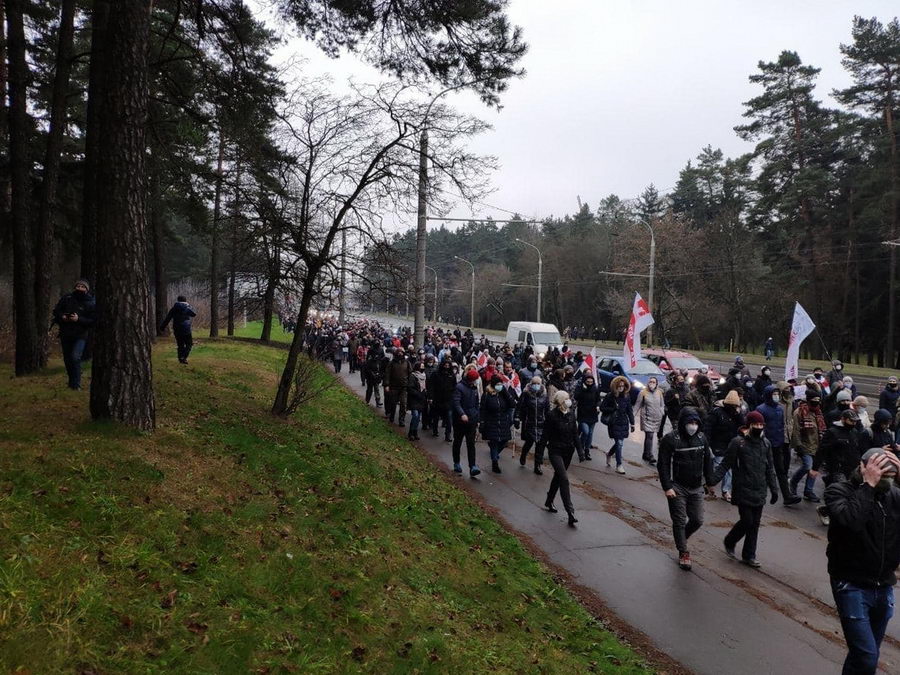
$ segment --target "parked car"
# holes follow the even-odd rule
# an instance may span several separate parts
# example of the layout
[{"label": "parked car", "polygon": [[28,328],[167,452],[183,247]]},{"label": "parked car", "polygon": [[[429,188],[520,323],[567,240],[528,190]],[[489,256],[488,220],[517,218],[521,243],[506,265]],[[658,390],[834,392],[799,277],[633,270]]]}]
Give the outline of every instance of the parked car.
[{"label": "parked car", "polygon": [[598,363],[597,372],[601,392],[608,393],[612,379],[617,376],[625,376],[632,385],[630,393],[633,404],[641,389],[645,387],[650,377],[656,376],[661,391],[667,390],[669,385],[662,370],[655,364],[647,358],[638,358],[633,368],[628,367],[623,357],[602,357]]},{"label": "parked car", "polygon": [[645,356],[659,367],[667,375],[674,370],[686,370],[688,374],[687,378],[690,385],[699,373],[704,373],[709,377],[714,386],[724,383],[724,377],[713,367],[705,364],[692,354],[687,352],[657,349],[649,349],[644,351]]}]

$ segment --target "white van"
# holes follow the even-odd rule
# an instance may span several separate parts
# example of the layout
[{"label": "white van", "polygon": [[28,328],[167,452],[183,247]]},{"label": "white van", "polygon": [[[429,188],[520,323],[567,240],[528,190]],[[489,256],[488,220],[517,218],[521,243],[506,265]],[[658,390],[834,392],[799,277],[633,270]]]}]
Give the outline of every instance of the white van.
[{"label": "white van", "polygon": [[564,343],[558,329],[554,324],[520,321],[518,322],[510,322],[507,329],[506,340],[510,345],[521,343],[527,346],[530,345],[539,358],[543,357],[549,349],[556,347],[561,350]]}]

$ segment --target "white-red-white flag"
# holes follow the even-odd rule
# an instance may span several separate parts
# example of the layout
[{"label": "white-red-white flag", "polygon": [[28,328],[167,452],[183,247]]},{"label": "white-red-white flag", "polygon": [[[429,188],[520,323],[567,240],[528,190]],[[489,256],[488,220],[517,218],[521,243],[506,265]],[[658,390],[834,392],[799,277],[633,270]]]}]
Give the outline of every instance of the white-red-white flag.
[{"label": "white-red-white flag", "polygon": [[517,395],[521,395],[521,391],[522,391],[520,379],[517,373],[514,373],[511,379],[511,385]]},{"label": "white-red-white flag", "polygon": [[636,292],[631,316],[625,339],[623,353],[624,361],[632,368],[636,366],[637,359],[641,358],[641,354],[640,333],[655,322],[646,301]]},{"label": "white-red-white flag", "polygon": [[596,384],[598,384],[597,375],[597,361],[596,348],[592,347],[589,355],[591,372],[592,375]]},{"label": "white-red-white flag", "polygon": [[788,380],[797,378],[799,374],[798,362],[800,345],[805,338],[815,329],[815,325],[810,317],[799,302],[795,302],[795,307],[791,330],[789,336],[785,367],[785,379]]},{"label": "white-red-white flag", "polygon": [[488,355],[486,351],[481,351],[478,355],[476,359],[476,365],[479,369],[483,368],[487,365]]}]

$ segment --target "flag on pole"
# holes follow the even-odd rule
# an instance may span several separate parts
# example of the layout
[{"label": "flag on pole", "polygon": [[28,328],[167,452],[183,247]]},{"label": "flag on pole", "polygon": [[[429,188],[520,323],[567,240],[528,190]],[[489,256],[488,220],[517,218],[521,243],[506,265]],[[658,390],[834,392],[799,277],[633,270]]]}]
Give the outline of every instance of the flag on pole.
[{"label": "flag on pole", "polygon": [[486,351],[481,351],[478,355],[476,359],[476,366],[480,369],[484,368],[487,364],[488,355]]},{"label": "flag on pole", "polygon": [[592,346],[589,356],[591,362],[590,366],[592,375],[596,384],[598,382],[597,377],[597,361],[596,348]]},{"label": "flag on pole", "polygon": [[520,379],[517,373],[514,373],[511,379],[511,385],[513,389],[517,395],[521,395],[522,388],[521,387]]},{"label": "flag on pole", "polygon": [[637,359],[641,358],[641,354],[640,333],[655,322],[650,312],[649,308],[645,300],[637,293],[636,293],[632,312],[625,340],[623,352],[624,361],[632,368],[636,366]]},{"label": "flag on pole", "polygon": [[787,380],[799,378],[799,368],[798,364],[800,344],[816,327],[811,318],[799,302],[795,302],[794,312],[791,330],[789,336],[786,360],[785,365],[785,379]]}]

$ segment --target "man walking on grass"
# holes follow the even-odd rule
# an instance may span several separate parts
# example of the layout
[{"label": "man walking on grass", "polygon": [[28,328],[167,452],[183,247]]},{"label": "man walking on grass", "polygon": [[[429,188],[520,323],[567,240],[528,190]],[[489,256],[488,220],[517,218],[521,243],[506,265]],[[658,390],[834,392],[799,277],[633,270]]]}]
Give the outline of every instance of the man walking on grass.
[{"label": "man walking on grass", "polygon": [[177,345],[178,362],[186,365],[188,357],[192,348],[192,319],[197,315],[192,307],[188,304],[185,296],[179,295],[176,302],[170,310],[160,327],[160,331],[164,331],[171,320],[173,327],[173,331]]}]

